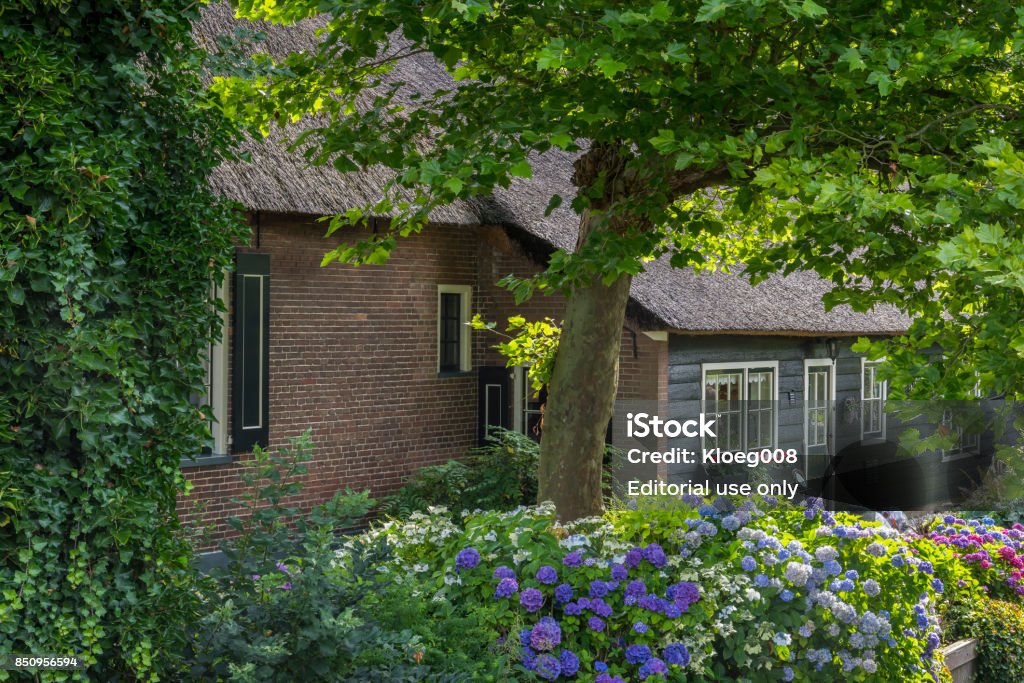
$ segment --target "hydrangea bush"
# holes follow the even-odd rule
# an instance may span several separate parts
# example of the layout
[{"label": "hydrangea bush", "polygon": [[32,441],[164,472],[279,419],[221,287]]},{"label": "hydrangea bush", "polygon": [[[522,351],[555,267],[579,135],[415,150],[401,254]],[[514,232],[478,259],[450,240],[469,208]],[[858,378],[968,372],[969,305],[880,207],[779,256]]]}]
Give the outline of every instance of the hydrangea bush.
[{"label": "hydrangea bush", "polygon": [[486,613],[497,651],[513,656],[522,679],[589,680],[604,683],[644,680],[853,681],[880,680],[937,681],[943,670],[937,651],[940,640],[937,607],[945,592],[970,589],[970,576],[945,569],[954,563],[952,550],[922,539],[904,540],[894,531],[849,515],[829,513],[813,500],[805,509],[779,508],[771,500],[737,506],[723,498],[711,506],[696,499],[659,507],[624,509],[562,527],[548,505],[497,512],[465,512],[457,525],[439,508],[373,529],[369,536],[385,536],[395,549],[396,559],[382,569],[417,592],[430,591],[432,602]]},{"label": "hydrangea bush", "polygon": [[998,527],[992,518],[964,519],[949,514],[933,521],[925,537],[932,542],[951,549],[960,562],[968,567],[973,575],[993,597],[1020,599],[1024,594],[1024,525],[1017,523],[1008,529]]}]

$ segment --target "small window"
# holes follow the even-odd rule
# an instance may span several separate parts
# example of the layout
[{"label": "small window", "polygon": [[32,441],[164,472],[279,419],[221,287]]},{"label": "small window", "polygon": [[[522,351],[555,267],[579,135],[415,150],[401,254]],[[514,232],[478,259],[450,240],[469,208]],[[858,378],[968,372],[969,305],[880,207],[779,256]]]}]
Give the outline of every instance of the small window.
[{"label": "small window", "polygon": [[877,361],[868,361],[862,358],[861,413],[861,440],[870,442],[879,441],[884,441],[886,437],[886,423],[884,407],[886,398],[887,383],[878,379],[878,369],[881,363]]},{"label": "small window", "polygon": [[742,364],[707,364],[703,365],[704,377],[703,412],[714,416],[716,420],[716,438],[707,438],[703,447],[734,451],[774,447],[776,440],[777,405],[776,392],[777,361]]},{"label": "small window", "polygon": [[438,369],[440,373],[449,373],[468,372],[471,368],[469,314],[472,287],[459,285],[438,285]]}]

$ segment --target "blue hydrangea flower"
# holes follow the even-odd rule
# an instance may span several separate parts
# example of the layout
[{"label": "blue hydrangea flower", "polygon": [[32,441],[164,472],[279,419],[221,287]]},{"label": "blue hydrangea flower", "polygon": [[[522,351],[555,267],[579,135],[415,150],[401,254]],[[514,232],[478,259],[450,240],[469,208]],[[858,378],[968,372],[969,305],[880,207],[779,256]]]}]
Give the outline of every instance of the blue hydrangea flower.
[{"label": "blue hydrangea flower", "polygon": [[783,668],[783,675],[782,680],[787,683],[794,680],[795,674],[794,670],[790,667],[787,666]]},{"label": "blue hydrangea flower", "polygon": [[502,578],[495,589],[494,597],[498,599],[511,597],[517,592],[519,587],[517,581],[513,578]]},{"label": "blue hydrangea flower", "polygon": [[664,678],[668,671],[665,662],[658,658],[652,657],[641,666],[638,672],[639,680],[645,680],[652,676],[660,676]]},{"label": "blue hydrangea flower", "polygon": [[626,661],[631,664],[638,665],[645,663],[652,655],[650,648],[646,645],[638,644],[640,645],[631,645],[626,648],[625,655]]},{"label": "blue hydrangea flower", "polygon": [[862,586],[866,594],[870,597],[874,597],[880,594],[881,588],[878,582],[874,579],[869,578],[863,582]]},{"label": "blue hydrangea flower", "polygon": [[750,572],[757,568],[757,563],[755,559],[751,556],[747,555],[741,559],[741,568],[745,571]]},{"label": "blue hydrangea flower", "polygon": [[638,567],[643,558],[643,551],[639,548],[632,548],[626,553],[625,560],[626,566],[633,568]]},{"label": "blue hydrangea flower", "polygon": [[773,638],[773,642],[776,646],[781,647],[790,645],[792,641],[790,633],[780,632],[776,632]]},{"label": "blue hydrangea flower", "polygon": [[628,569],[622,564],[615,563],[611,568],[611,576],[613,580],[618,582],[625,581],[628,577]]},{"label": "blue hydrangea flower", "polygon": [[596,598],[591,600],[589,609],[599,616],[607,618],[611,616],[613,612],[613,608],[602,599]]},{"label": "blue hydrangea flower", "polygon": [[784,589],[780,594],[780,599],[784,602],[791,602],[794,598],[794,593],[788,589]]},{"label": "blue hydrangea flower", "polygon": [[528,588],[521,591],[520,596],[520,604],[525,608],[527,612],[535,612],[539,610],[543,604],[544,600],[543,594],[538,589],[532,588]]},{"label": "blue hydrangea flower", "polygon": [[619,676],[613,676],[607,673],[601,673],[595,678],[594,683],[627,683]]},{"label": "blue hydrangea flower", "polygon": [[599,673],[603,673],[608,670],[608,666],[602,661],[594,661],[593,666],[594,670]]},{"label": "blue hydrangea flower", "polygon": [[731,514],[724,517],[721,521],[721,526],[725,529],[731,531],[737,530],[740,526],[740,522],[736,515]]},{"label": "blue hydrangea flower", "polygon": [[577,655],[569,650],[563,649],[559,656],[559,660],[561,671],[561,675],[565,677],[571,677],[576,675],[580,667],[580,661]]},{"label": "blue hydrangea flower", "polygon": [[471,547],[467,547],[459,552],[456,558],[455,568],[458,572],[464,569],[469,570],[474,568],[480,563],[480,555],[478,551]]},{"label": "blue hydrangea flower", "polygon": [[632,630],[639,634],[645,634],[648,630],[648,625],[641,621],[633,623]]},{"label": "blue hydrangea flower", "polygon": [[894,555],[891,559],[891,563],[893,567],[899,568],[903,566],[905,562],[902,555]]},{"label": "blue hydrangea flower", "polygon": [[608,589],[606,583],[600,580],[595,580],[590,583],[589,590],[589,596],[592,598],[601,598],[608,594]]},{"label": "blue hydrangea flower", "polygon": [[762,573],[758,573],[754,579],[754,583],[759,587],[764,588],[769,584],[770,580],[768,576]]},{"label": "blue hydrangea flower", "polygon": [[564,556],[562,563],[567,567],[579,567],[582,563],[582,554],[578,551],[572,551]]},{"label": "blue hydrangea flower", "polygon": [[554,589],[554,597],[556,602],[561,603],[567,603],[572,600],[574,592],[573,588],[570,584],[564,583]]},{"label": "blue hydrangea flower", "polygon": [[673,643],[668,645],[663,649],[662,656],[665,662],[672,665],[683,666],[687,666],[691,658],[687,648],[684,643]]},{"label": "blue hydrangea flower", "polygon": [[942,581],[938,578],[934,578],[931,582],[932,587],[936,592],[940,594],[944,592],[944,586]]},{"label": "blue hydrangea flower", "polygon": [[574,602],[570,602],[566,604],[563,610],[566,615],[573,616],[577,616],[581,614],[582,610],[579,604]]},{"label": "blue hydrangea flower", "polygon": [[543,584],[548,585],[555,583],[558,578],[556,570],[550,566],[544,565],[539,568],[536,573],[536,577],[537,581]]},{"label": "blue hydrangea flower", "polygon": [[551,617],[543,617],[532,629],[530,635],[530,645],[534,650],[542,652],[555,649],[561,642],[561,630],[556,620]]},{"label": "blue hydrangea flower", "polygon": [[549,654],[543,654],[536,658],[534,671],[544,680],[555,680],[561,675],[561,667],[559,659]]},{"label": "blue hydrangea flower", "polygon": [[702,517],[718,517],[718,510],[713,505],[709,504],[703,504],[698,509],[698,514]]},{"label": "blue hydrangea flower", "polygon": [[588,627],[592,630],[596,632],[600,632],[604,630],[605,624],[603,620],[600,617],[594,616],[588,620]]},{"label": "blue hydrangea flower", "polygon": [[493,578],[499,579],[515,579],[516,575],[513,570],[506,566],[500,566],[495,569],[493,574]]}]

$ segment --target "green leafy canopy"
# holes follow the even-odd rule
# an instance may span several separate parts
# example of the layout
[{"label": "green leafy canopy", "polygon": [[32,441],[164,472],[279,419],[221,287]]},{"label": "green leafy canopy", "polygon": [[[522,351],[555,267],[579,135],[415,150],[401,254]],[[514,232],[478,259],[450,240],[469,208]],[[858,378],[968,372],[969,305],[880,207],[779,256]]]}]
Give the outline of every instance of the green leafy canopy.
[{"label": "green leafy canopy", "polygon": [[[422,227],[432,207],[508,187],[514,177],[528,177],[538,155],[555,149],[577,154],[573,208],[591,218],[593,227],[573,254],[557,253],[542,277],[518,285],[521,297],[536,289],[570,289],[598,274],[608,283],[639,272],[645,259],[667,255],[677,267],[710,268],[744,262],[750,278],[799,268],[815,270],[837,286],[827,301],[863,309],[878,301],[891,303],[917,317],[908,337],[887,348],[872,346],[872,355],[886,354],[920,394],[962,395],[979,370],[984,387],[1018,394],[1024,370],[1020,268],[1021,236],[1020,80],[1023,12],[1008,2],[950,4],[936,0],[828,3],[809,0],[667,0],[622,4],[584,0],[519,2],[244,0],[237,5],[241,17],[289,23],[324,12],[330,16],[319,51],[291,55],[253,79],[224,79],[216,86],[228,108],[260,130],[314,111],[330,122],[297,141],[311,145],[310,159],[346,171],[377,165],[394,171],[385,199],[336,218],[331,229],[373,215],[392,215],[391,229],[365,244],[333,250],[325,260],[380,261],[399,237]],[[440,91],[420,90],[412,108],[399,98],[398,84],[376,87],[395,62],[424,51],[444,64],[454,80]],[[923,353],[938,343],[947,352],[940,359]]]}]

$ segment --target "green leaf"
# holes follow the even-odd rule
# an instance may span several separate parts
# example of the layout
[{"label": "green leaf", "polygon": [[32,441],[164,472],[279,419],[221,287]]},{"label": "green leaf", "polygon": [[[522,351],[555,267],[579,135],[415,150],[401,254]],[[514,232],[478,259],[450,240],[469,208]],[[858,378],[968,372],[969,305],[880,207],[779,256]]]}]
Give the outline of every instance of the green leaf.
[{"label": "green leaf", "polygon": [[525,159],[518,162],[511,167],[509,171],[510,174],[517,177],[528,178],[532,178],[532,168],[529,162]]},{"label": "green leaf", "polygon": [[804,0],[802,7],[802,13],[806,16],[813,18],[821,17],[827,15],[828,11],[823,7],[812,0]]},{"label": "green leaf", "polygon": [[605,56],[598,59],[596,63],[599,70],[608,78],[612,78],[617,74],[625,70],[629,66],[625,63],[608,56]]}]

